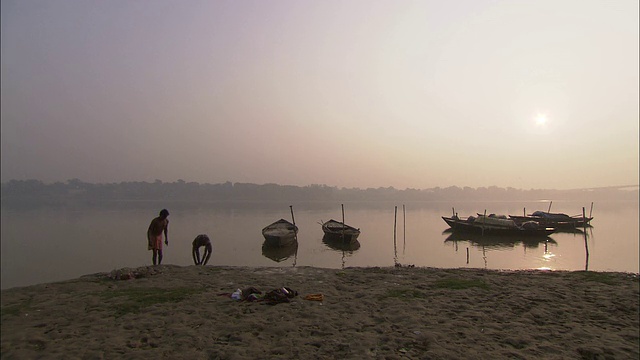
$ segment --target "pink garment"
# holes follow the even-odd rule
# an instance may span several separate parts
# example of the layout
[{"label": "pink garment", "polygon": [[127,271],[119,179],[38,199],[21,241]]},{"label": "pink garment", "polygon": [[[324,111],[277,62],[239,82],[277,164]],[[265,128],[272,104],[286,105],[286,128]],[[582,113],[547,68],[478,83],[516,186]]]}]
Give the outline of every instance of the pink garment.
[{"label": "pink garment", "polygon": [[149,239],[149,245],[148,249],[151,250],[162,250],[162,234],[155,236],[155,237],[151,235]]}]

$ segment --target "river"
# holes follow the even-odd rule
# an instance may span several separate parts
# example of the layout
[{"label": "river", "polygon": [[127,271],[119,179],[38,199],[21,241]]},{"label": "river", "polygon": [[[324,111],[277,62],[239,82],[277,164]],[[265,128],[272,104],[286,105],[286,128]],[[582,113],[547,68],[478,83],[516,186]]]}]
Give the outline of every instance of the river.
[{"label": "river", "polygon": [[[1,277],[3,289],[75,278],[83,275],[126,267],[151,265],[151,252],[147,250],[146,233],[149,222],[163,208],[170,209],[169,246],[165,247],[163,264],[191,265],[191,241],[199,234],[207,234],[212,240],[214,251],[208,265],[252,266],[309,266],[330,268],[411,265],[422,267],[455,268],[580,270],[638,272],[639,263],[638,246],[639,235],[638,202],[606,202],[594,204],[592,227],[577,233],[554,233],[547,239],[528,241],[524,239],[478,239],[452,238],[441,216],[450,216],[453,208],[461,217],[478,213],[515,214],[548,209],[549,200],[530,202],[419,202],[394,204],[389,202],[353,202],[344,204],[346,223],[361,229],[359,247],[345,250],[330,246],[322,241],[323,234],[319,222],[331,219],[342,220],[341,204],[330,202],[294,203],[262,203],[258,202],[202,203],[113,202],[106,204],[89,204],[1,206]],[[276,251],[263,250],[261,228],[281,218],[292,220],[289,204],[293,206],[296,224],[299,228],[298,247]],[[573,215],[592,212],[590,203],[554,202],[552,212],[562,212]]]}]

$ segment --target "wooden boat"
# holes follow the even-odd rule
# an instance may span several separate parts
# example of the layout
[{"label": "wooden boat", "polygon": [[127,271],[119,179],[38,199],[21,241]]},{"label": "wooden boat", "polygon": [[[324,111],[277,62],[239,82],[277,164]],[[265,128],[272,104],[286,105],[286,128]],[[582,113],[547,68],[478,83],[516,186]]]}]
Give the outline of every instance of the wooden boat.
[{"label": "wooden boat", "polygon": [[593,217],[584,217],[580,215],[571,216],[563,213],[551,213],[539,211],[536,211],[531,214],[525,216],[509,215],[509,218],[519,223],[522,223],[528,221],[535,221],[544,226],[560,228],[572,228],[590,226],[589,224]]},{"label": "wooden boat", "polygon": [[331,241],[339,240],[343,242],[355,242],[360,234],[360,230],[351,226],[345,224],[341,222],[332,219],[322,224],[322,229],[326,237],[330,238]]},{"label": "wooden boat", "polygon": [[273,246],[280,247],[289,245],[296,242],[296,237],[298,230],[297,226],[288,221],[284,219],[280,219],[262,229],[262,233],[265,239],[265,246]]},{"label": "wooden boat", "polygon": [[471,216],[467,218],[460,218],[455,215],[452,217],[442,217],[445,222],[455,231],[474,233],[483,235],[522,236],[547,236],[556,231],[556,229],[548,227],[542,226],[534,222],[529,222],[518,225],[514,220],[487,216],[481,216],[475,217]]}]

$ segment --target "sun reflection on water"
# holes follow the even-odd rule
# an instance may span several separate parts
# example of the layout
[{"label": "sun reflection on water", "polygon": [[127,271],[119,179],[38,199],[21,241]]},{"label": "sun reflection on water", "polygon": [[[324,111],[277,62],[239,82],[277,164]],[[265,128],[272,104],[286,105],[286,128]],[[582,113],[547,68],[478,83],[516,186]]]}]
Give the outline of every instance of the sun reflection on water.
[{"label": "sun reflection on water", "polygon": [[542,266],[536,269],[541,270],[550,271],[554,269],[550,266],[550,262],[553,261],[556,256],[557,255],[549,251],[548,246],[548,242],[545,242],[544,251],[543,255],[542,256],[542,261],[547,264],[544,264],[547,266]]}]

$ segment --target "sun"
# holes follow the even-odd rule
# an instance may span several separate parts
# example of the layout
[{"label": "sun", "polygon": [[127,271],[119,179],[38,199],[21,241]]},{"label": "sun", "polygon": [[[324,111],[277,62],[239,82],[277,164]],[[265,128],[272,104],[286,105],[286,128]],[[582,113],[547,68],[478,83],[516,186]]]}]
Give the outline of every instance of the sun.
[{"label": "sun", "polygon": [[539,126],[543,126],[547,123],[547,119],[546,115],[542,114],[538,114],[535,119],[536,125]]}]

